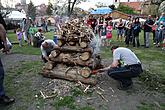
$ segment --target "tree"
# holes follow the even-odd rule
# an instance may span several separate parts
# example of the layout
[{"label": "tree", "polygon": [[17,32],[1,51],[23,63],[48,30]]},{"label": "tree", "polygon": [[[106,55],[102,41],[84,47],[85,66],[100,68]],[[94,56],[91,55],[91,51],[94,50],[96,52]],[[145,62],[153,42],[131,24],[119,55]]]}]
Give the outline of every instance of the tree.
[{"label": "tree", "polygon": [[47,15],[52,15],[53,9],[53,7],[52,2],[51,4],[49,1],[48,6],[46,11]]},{"label": "tree", "polygon": [[69,18],[72,13],[75,5],[76,4],[78,4],[82,2],[82,1],[85,2],[87,0],[73,0],[73,3],[72,0],[68,0],[68,14]]},{"label": "tree", "polygon": [[31,0],[30,3],[28,5],[27,16],[30,17],[34,20],[36,16],[36,8]]},{"label": "tree", "polygon": [[112,5],[110,5],[109,8],[111,8],[113,10],[117,9],[116,8],[114,4]]},{"label": "tree", "polygon": [[120,4],[118,8],[117,9],[117,10],[127,14],[136,14],[132,8],[127,6],[125,6],[121,4]]}]

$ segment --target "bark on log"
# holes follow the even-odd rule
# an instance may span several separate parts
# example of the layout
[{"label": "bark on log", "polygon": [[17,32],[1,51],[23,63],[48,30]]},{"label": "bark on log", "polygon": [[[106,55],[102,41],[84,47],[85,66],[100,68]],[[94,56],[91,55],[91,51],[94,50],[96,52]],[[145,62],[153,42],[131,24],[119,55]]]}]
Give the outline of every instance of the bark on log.
[{"label": "bark on log", "polygon": [[60,47],[66,44],[64,40],[58,40],[57,43],[58,46]]},{"label": "bark on log", "polygon": [[81,53],[86,52],[92,52],[92,49],[90,48],[83,49],[73,46],[67,46],[69,47],[64,47],[58,48],[60,47],[55,47],[54,50],[59,50],[61,52],[77,52]]},{"label": "bark on log", "polygon": [[53,68],[53,63],[51,62],[47,62],[47,64],[46,62],[43,68],[43,69],[52,70]]},{"label": "bark on log", "polygon": [[87,61],[83,61],[79,59],[67,58],[63,58],[61,54],[56,58],[51,58],[50,60],[56,64],[60,63],[72,66],[77,66],[75,65],[84,66],[82,67],[87,66],[92,66],[92,62],[93,63],[91,59]]},{"label": "bark on log", "polygon": [[54,69],[49,71],[50,70],[45,70],[40,73],[41,74],[45,77],[52,78],[53,79],[58,78],[59,79],[63,79],[71,81],[78,82],[79,81],[83,83],[92,85],[96,85],[97,81],[96,75],[91,75],[91,77],[87,78],[85,78],[80,75],[74,76],[76,75],[70,74],[65,74],[65,72],[59,71],[55,68]]}]

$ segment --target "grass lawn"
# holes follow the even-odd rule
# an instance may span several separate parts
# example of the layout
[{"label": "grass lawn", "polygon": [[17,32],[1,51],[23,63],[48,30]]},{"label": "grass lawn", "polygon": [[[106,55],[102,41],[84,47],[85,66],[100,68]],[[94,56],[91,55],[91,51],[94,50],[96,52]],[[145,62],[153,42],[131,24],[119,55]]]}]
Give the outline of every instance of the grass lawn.
[{"label": "grass lawn", "polygon": [[[35,79],[38,72],[42,67],[42,63],[38,61],[34,62],[23,62],[21,63],[21,67],[14,69],[16,68],[12,68],[6,71],[9,73],[5,79],[6,86],[7,91],[10,95],[14,95],[14,93],[17,93],[19,99],[22,103],[13,109],[18,110],[24,110],[30,106],[32,105],[33,106],[42,107],[45,102],[41,99],[37,99],[32,96],[32,94],[36,94],[38,93],[36,89],[36,88],[40,88],[38,86],[35,88],[33,87],[36,79]],[[150,48],[146,48],[142,47],[138,48],[130,46],[129,48],[133,51],[135,52],[135,53],[141,61],[144,67],[144,72],[140,78],[150,89],[158,90],[162,92],[165,92],[165,71],[164,73],[165,67],[165,51],[163,51],[159,48],[154,47],[152,40],[152,35],[150,38]],[[31,55],[40,55],[40,48],[35,48],[31,46],[29,46],[25,43],[23,43],[24,47],[19,47],[18,44],[14,44],[12,50],[13,53]],[[53,106],[57,109],[61,107],[61,106],[65,106],[71,109],[73,108],[77,108],[77,107],[74,103],[74,101],[73,96],[67,96],[62,100],[56,99],[55,103],[53,103]],[[101,47],[101,57],[104,59],[112,58],[112,54],[110,50],[110,47]],[[139,107],[138,106],[139,110],[155,110],[150,108],[154,108],[152,104],[148,104],[144,103]],[[124,42],[117,42],[115,38],[116,38],[116,31],[113,31],[113,33],[112,44],[116,44],[120,46],[125,46]],[[8,37],[11,42],[17,42],[17,38],[15,33],[9,32]],[[45,34],[46,38],[53,39],[53,32],[50,32]],[[95,110],[91,107],[85,107],[81,109],[83,110]],[[143,44],[143,33],[141,33],[140,36],[140,43]],[[17,79],[21,79],[24,80],[19,82],[18,81],[12,81]],[[18,84],[10,84],[10,82],[15,82],[19,83],[19,87]],[[35,104],[30,101],[31,100],[35,100],[36,102]],[[161,105],[161,106],[164,110],[165,105]],[[33,99],[29,99],[32,97],[34,98]],[[35,109],[39,109],[41,108],[37,108]]]},{"label": "grass lawn", "polygon": [[[154,74],[157,74],[162,77],[160,78],[164,80],[165,80],[165,71],[164,73],[165,67],[165,51],[162,51],[161,48],[158,48],[154,47],[152,40],[152,35],[150,38],[150,48],[143,48],[145,47],[136,48],[131,46],[129,47],[132,51],[136,52],[135,53],[139,58],[143,64],[147,67],[149,67],[146,69],[150,71]],[[39,48],[35,48],[31,46],[26,45],[28,44],[23,43],[24,46],[21,49],[18,45],[18,44],[13,45],[13,47],[12,52],[15,53],[21,54],[34,55],[40,55],[40,50]],[[101,54],[103,59],[112,57],[112,54],[109,47],[102,47],[101,50]],[[125,46],[124,42],[117,42],[115,38],[116,38],[116,31],[113,31],[112,45],[113,44],[117,45],[116,44],[120,46]],[[8,35],[9,40],[12,42],[17,42],[17,38],[15,33],[9,32]],[[53,39],[53,32],[48,32],[50,33],[45,33],[46,38]],[[143,44],[143,32],[141,32],[140,35],[140,43]]]}]

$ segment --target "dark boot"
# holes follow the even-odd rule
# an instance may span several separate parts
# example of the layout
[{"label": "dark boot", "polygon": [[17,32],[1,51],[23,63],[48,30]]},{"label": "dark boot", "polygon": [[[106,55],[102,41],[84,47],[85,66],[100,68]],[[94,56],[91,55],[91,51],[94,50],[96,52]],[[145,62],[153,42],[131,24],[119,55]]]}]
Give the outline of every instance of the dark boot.
[{"label": "dark boot", "polygon": [[12,103],[16,101],[14,100],[16,99],[10,98],[9,97],[4,95],[5,96],[1,96],[0,99],[0,104],[2,104],[7,105]]}]

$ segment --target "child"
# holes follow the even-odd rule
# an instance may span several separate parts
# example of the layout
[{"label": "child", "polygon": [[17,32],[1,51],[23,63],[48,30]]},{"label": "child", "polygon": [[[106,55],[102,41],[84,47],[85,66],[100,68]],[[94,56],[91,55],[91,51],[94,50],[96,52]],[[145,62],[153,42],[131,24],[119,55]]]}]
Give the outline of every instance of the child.
[{"label": "child", "polygon": [[19,27],[16,31],[17,37],[19,44],[20,47],[22,47],[22,33],[20,28]]},{"label": "child", "polygon": [[126,36],[125,41],[127,48],[129,45],[129,43],[131,39],[131,33],[132,35],[131,27],[131,23],[129,23],[128,26],[124,27],[126,28],[125,31],[125,36]]},{"label": "child", "polygon": [[106,40],[106,24],[105,22],[101,28],[100,27],[101,40],[101,45],[104,46],[105,46]]},{"label": "child", "polygon": [[28,44],[33,46],[33,38],[34,34],[38,31],[37,30],[34,26],[33,24],[32,24],[29,29],[29,34],[30,36]]},{"label": "child", "polygon": [[159,43],[155,46],[160,47],[161,43],[164,38],[164,34],[163,36],[165,28],[165,27],[163,23],[164,22],[160,22],[160,25],[158,29],[159,31],[159,36],[158,34]]},{"label": "child", "polygon": [[106,46],[110,46],[112,35],[112,27],[109,21],[107,28],[106,26]]}]

